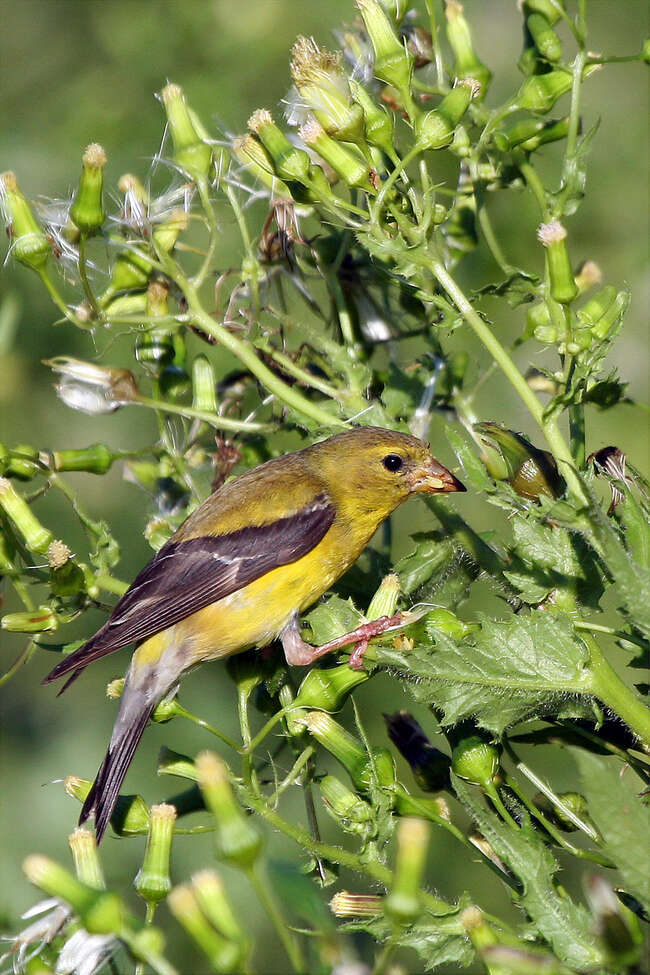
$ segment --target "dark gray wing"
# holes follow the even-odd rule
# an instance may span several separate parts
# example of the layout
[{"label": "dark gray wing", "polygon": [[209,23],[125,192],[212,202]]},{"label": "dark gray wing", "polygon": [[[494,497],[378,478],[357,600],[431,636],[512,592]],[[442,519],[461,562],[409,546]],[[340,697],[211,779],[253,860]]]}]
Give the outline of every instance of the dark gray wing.
[{"label": "dark gray wing", "polygon": [[247,527],[225,535],[198,537],[176,542],[172,539],[164,545],[136,578],[129,589],[116,605],[109,619],[90,641],[60,662],[42,682],[48,683],[70,672],[79,672],[92,661],[132,643],[140,642],[249,584],[277,567],[291,563],[305,555],[322,540],[334,520],[335,510],[327,495],[321,494],[301,510],[289,516],[267,524]]}]

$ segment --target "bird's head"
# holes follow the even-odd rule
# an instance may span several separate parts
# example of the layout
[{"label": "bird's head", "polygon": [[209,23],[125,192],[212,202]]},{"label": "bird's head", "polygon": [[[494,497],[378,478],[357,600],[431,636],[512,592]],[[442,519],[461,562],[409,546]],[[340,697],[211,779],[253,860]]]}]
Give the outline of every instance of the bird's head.
[{"label": "bird's head", "polygon": [[434,458],[427,444],[414,437],[398,432],[375,427],[359,427],[335,436],[313,446],[314,457],[329,484],[338,484],[348,497],[359,507],[384,517],[414,493],[446,493],[466,490],[463,484],[448,470]]}]

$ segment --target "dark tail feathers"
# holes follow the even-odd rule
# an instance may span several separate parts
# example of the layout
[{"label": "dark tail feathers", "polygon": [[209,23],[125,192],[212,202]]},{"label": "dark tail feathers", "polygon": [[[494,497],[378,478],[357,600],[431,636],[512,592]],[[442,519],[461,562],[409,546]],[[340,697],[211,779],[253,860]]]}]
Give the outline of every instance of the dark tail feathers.
[{"label": "dark tail feathers", "polygon": [[91,789],[83,805],[79,821],[80,826],[94,813],[97,844],[101,841],[113,813],[124,778],[155,705],[151,704],[140,711],[127,723],[123,727],[111,743]]}]

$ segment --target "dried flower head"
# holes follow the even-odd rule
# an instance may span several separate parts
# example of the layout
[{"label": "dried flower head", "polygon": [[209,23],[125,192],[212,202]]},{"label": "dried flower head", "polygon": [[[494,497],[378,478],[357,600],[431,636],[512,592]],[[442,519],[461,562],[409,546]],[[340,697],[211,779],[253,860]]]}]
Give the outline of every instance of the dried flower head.
[{"label": "dried flower head", "polygon": [[70,407],[91,414],[109,413],[130,402],[138,402],[139,392],[134,376],[129,370],[104,367],[65,356],[61,356],[50,360],[43,360],[61,377],[55,389],[63,402]]}]

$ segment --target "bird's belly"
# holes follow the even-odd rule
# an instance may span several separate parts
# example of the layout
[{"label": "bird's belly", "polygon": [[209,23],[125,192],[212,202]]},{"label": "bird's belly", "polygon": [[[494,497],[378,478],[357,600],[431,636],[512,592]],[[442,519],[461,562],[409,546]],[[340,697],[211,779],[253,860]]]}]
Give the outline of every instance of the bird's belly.
[{"label": "bird's belly", "polygon": [[318,547],[296,562],[275,569],[234,593],[189,616],[174,627],[173,643],[182,642],[190,651],[192,662],[220,658],[254,647],[263,647],[276,638],[295,612],[300,611],[315,601],[341,574],[340,564],[333,565],[318,552]]}]

